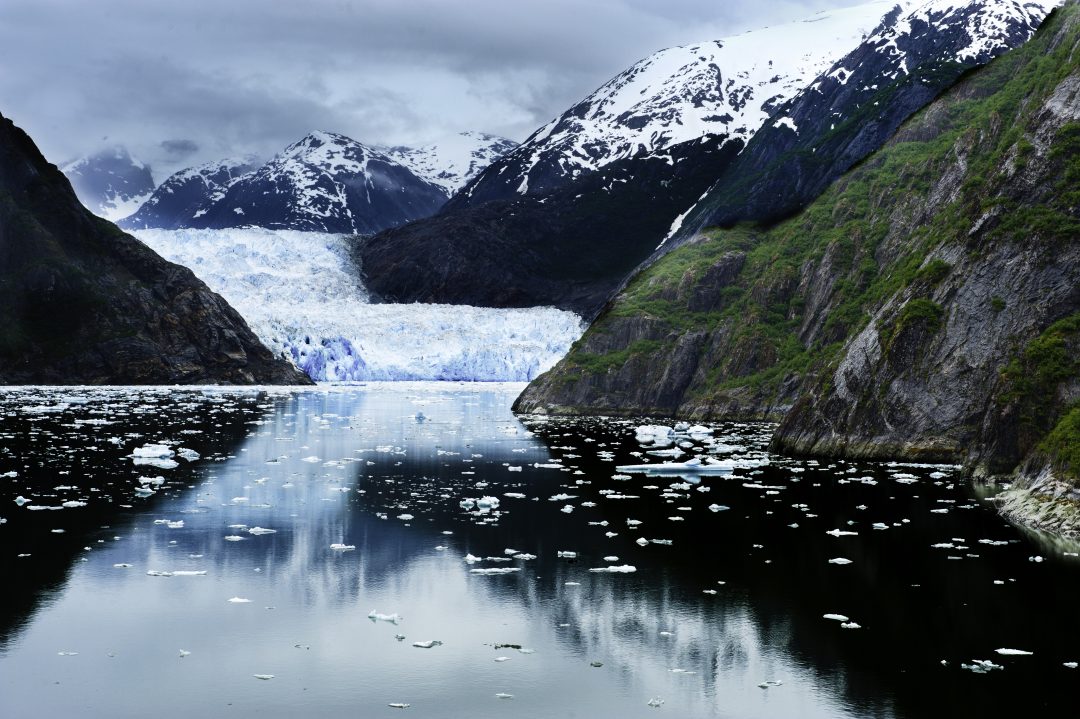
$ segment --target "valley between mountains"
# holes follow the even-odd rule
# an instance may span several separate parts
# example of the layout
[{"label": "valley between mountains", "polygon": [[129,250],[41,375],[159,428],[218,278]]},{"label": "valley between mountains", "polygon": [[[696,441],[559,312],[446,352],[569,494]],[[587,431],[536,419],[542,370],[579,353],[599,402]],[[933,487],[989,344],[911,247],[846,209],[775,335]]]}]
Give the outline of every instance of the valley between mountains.
[{"label": "valley between mountains", "polygon": [[54,167],[11,122],[4,120],[0,288],[5,302],[0,377],[6,383],[342,382],[381,380],[530,381],[514,407],[522,413],[776,420],[773,450],[807,455],[953,463],[980,478],[1015,481],[1005,505],[1020,520],[1072,533],[1080,472],[1078,180],[1080,109],[1077,2],[998,0],[880,0],[725,38],[662,50],[631,66],[519,142],[472,129],[416,147],[371,145],[332,131],[314,130],[268,158],[244,155],[191,166],[156,182],[151,168],[118,145]]}]

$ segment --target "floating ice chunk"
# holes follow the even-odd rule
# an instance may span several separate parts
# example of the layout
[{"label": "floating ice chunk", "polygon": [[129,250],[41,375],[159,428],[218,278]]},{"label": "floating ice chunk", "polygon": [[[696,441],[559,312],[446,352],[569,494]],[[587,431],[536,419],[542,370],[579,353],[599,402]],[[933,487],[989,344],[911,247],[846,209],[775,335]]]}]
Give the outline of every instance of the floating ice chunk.
[{"label": "floating ice chunk", "polygon": [[369,614],[368,617],[373,622],[382,621],[391,623],[395,625],[399,624],[404,619],[398,613],[388,614],[380,613],[373,609]]},{"label": "floating ice chunk", "polygon": [[69,651],[59,651],[57,652],[58,656],[76,656],[80,653],[77,652]]},{"label": "floating ice chunk", "polygon": [[506,492],[503,496],[508,498],[519,499],[525,499],[526,495],[522,493],[510,492]]},{"label": "floating ice chunk", "polygon": [[70,500],[62,503],[61,506],[65,508],[74,508],[83,507],[88,504],[84,501]]},{"label": "floating ice chunk", "polygon": [[644,547],[648,545],[649,544],[649,540],[643,537],[639,537],[635,542],[639,545]]},{"label": "floating ice chunk", "polygon": [[472,509],[475,505],[475,499],[467,498],[460,501],[459,504],[460,507],[467,510]]},{"label": "floating ice chunk", "polygon": [[501,692],[495,694],[495,697],[501,699],[513,699],[515,695],[507,693]]},{"label": "floating ice chunk", "polygon": [[227,600],[230,603],[238,604],[241,603],[251,603],[252,600],[245,598],[237,597],[235,596]]},{"label": "floating ice chunk", "polygon": [[971,671],[975,673],[984,674],[992,670],[1000,670],[1004,668],[1002,665],[997,664],[990,660],[972,660],[972,664],[961,664],[961,668]]},{"label": "floating ice chunk", "polygon": [[637,427],[634,432],[639,439],[658,438],[665,439],[674,435],[676,430],[673,427],[661,425],[643,425]]},{"label": "floating ice chunk", "polygon": [[471,574],[486,575],[494,575],[507,574],[521,571],[521,567],[498,567],[496,568],[475,568],[470,570]]},{"label": "floating ice chunk", "polygon": [[842,536],[857,536],[858,532],[842,530],[838,529],[833,529],[825,533],[838,538]]},{"label": "floating ice chunk", "polygon": [[647,706],[655,708],[658,708],[664,704],[664,700],[659,697],[653,697],[647,702]]},{"label": "floating ice chunk", "polygon": [[207,570],[176,570],[172,572],[172,576],[204,576],[208,574]]},{"label": "floating ice chunk", "polygon": [[141,485],[150,485],[159,486],[163,485],[165,478],[159,475],[159,476],[150,477],[144,476],[139,476],[137,480]]},{"label": "floating ice chunk", "polygon": [[30,500],[20,495],[13,501],[20,507],[30,502]]},{"label": "floating ice chunk", "polygon": [[532,554],[528,553],[520,553],[513,556],[514,559],[521,560],[533,560],[537,558],[537,555]]},{"label": "floating ice chunk", "polygon": [[1063,666],[1072,669],[1077,669],[1080,663],[1073,661],[1063,662]]},{"label": "floating ice chunk", "polygon": [[767,680],[756,685],[761,688],[766,689],[773,687],[782,686],[783,682],[779,680]]},{"label": "floating ice chunk", "polygon": [[840,626],[845,629],[858,629],[862,626],[855,622],[843,622]]},{"label": "floating ice chunk", "polygon": [[637,571],[635,566],[630,565],[613,565],[609,566],[589,569],[590,572],[622,573],[632,573]]},{"label": "floating ice chunk", "polygon": [[464,561],[469,564],[476,563],[482,561],[482,558],[475,556],[470,553],[464,557]]},{"label": "floating ice chunk", "polygon": [[554,502],[559,501],[565,501],[571,499],[577,498],[577,495],[571,495],[563,493],[550,496],[549,500]]},{"label": "floating ice chunk", "polygon": [[847,616],[839,614],[833,614],[824,614],[823,618],[836,621],[843,622],[849,622],[850,620]]},{"label": "floating ice chunk", "polygon": [[996,653],[1000,655],[1017,656],[1029,656],[1033,655],[1033,652],[1024,650],[1005,648],[1000,648],[995,650]]},{"label": "floating ice chunk", "polygon": [[191,462],[200,459],[201,455],[195,450],[188,448],[179,448],[176,454],[181,458],[189,462]]},{"label": "floating ice chunk", "polygon": [[276,533],[277,530],[259,527],[258,526],[248,529],[248,533],[254,535],[262,535]]},{"label": "floating ice chunk", "polygon": [[184,520],[178,520],[174,521],[168,521],[165,523],[168,528],[172,529],[183,528],[184,526]]},{"label": "floating ice chunk", "polygon": [[316,463],[321,462],[321,458],[317,456],[312,455],[301,459],[300,461],[303,461],[309,463]]},{"label": "floating ice chunk", "polygon": [[577,558],[578,554],[576,551],[565,551],[559,550],[556,555],[560,558],[565,558],[572,559]]},{"label": "floating ice chunk", "polygon": [[191,653],[190,651],[182,649],[180,649],[179,652],[179,658],[183,658],[190,655]]},{"label": "floating ice chunk", "polygon": [[133,566],[132,564],[128,563],[116,563],[112,566],[115,568],[129,568]]},{"label": "floating ice chunk", "polygon": [[429,649],[437,646],[441,646],[444,642],[437,640],[427,640],[425,641],[419,641],[412,644],[413,647]]},{"label": "floating ice chunk", "polygon": [[575,509],[573,505],[568,504],[563,506],[560,510],[562,512],[567,514],[572,513]]},{"label": "floating ice chunk", "polygon": [[387,705],[391,708],[402,709],[408,708],[411,706],[409,703],[394,702]]},{"label": "floating ice chunk", "polygon": [[499,507],[500,501],[498,498],[490,496],[483,496],[475,503],[479,509],[495,509]]},{"label": "floating ice chunk", "polygon": [[397,519],[404,521],[410,521],[414,519],[414,517],[412,514],[404,513],[397,516]]},{"label": "floating ice chunk", "polygon": [[341,543],[334,543],[330,545],[330,550],[341,551],[351,551],[356,549],[355,545],[349,545]]},{"label": "floating ice chunk", "polygon": [[224,541],[237,542],[242,541],[246,538],[236,535],[229,535],[224,537]]},{"label": "floating ice chunk", "polygon": [[272,679],[276,676],[272,674],[253,674],[253,677],[262,680],[268,680]]},{"label": "floating ice chunk", "polygon": [[492,661],[499,662],[503,662],[507,661],[511,658],[507,656],[499,656],[501,657],[497,657]]},{"label": "floating ice chunk", "polygon": [[135,458],[165,458],[174,456],[175,452],[166,445],[160,444],[146,444],[143,446],[135,449],[128,457]]},{"label": "floating ice chunk", "polygon": [[613,556],[606,556],[602,559],[605,561],[611,562],[615,562],[619,560],[620,559],[616,556],[611,555]]},{"label": "floating ice chunk", "polygon": [[852,560],[846,558],[840,557],[828,559],[828,563],[838,565],[847,565],[853,563]]}]

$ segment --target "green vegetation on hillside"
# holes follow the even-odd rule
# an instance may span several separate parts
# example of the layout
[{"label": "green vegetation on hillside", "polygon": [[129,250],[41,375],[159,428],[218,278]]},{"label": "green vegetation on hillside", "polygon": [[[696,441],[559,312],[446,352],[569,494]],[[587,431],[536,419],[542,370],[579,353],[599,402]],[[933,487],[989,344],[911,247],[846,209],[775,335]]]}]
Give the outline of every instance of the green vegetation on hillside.
[{"label": "green vegetation on hillside", "polygon": [[[617,321],[642,316],[658,322],[674,337],[690,331],[727,332],[730,354],[758,358],[757,365],[736,375],[720,364],[706,368],[707,381],[691,383],[686,399],[702,404],[734,387],[752,388],[763,398],[775,397],[788,377],[827,369],[837,358],[844,342],[863,329],[878,312],[883,349],[907,327],[918,321],[926,332],[935,333],[946,320],[933,292],[952,270],[951,264],[933,253],[945,244],[958,245],[975,256],[997,239],[1023,243],[1065,243],[1080,236],[1080,182],[1080,122],[1063,126],[1048,157],[1058,182],[1042,203],[1015,196],[1014,174],[1024,172],[1037,148],[1023,130],[1053,89],[1080,66],[1080,54],[1071,54],[1072,41],[1052,43],[1075,5],[1056,12],[1030,42],[968,75],[958,87],[908,121],[895,138],[794,217],[770,228],[744,226],[706,231],[705,239],[676,249],[639,274],[588,332],[593,335],[610,332]],[[694,286],[726,253],[745,252],[743,269],[708,312],[691,312],[685,288]],[[570,352],[565,369],[584,375],[608,373],[630,357],[651,351],[649,347],[637,345],[599,356]],[[959,165],[965,173],[960,192],[935,207],[928,205],[938,182]],[[799,288],[815,275],[831,284],[828,300],[808,317],[808,297]],[[990,303],[995,312],[1006,310],[1005,300],[995,296]],[[662,350],[658,345],[652,359],[662,365]]]}]

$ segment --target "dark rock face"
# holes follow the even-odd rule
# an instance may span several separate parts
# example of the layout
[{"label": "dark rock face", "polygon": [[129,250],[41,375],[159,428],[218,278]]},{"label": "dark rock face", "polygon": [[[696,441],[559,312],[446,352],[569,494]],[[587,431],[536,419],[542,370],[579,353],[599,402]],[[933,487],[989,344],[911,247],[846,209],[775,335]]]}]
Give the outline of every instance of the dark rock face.
[{"label": "dark rock face", "polygon": [[189,227],[196,218],[206,213],[208,206],[221,200],[229,188],[247,174],[258,168],[258,162],[253,157],[204,164],[186,169],[173,174],[154,190],[152,194],[134,214],[116,222],[120,227],[131,230],[152,228],[173,229]]},{"label": "dark rock face", "polygon": [[67,176],[80,200],[97,215],[115,220],[127,214],[154,191],[155,184],[149,167],[133,159],[124,147],[115,147],[69,163],[63,167],[63,173]]},{"label": "dark rock face", "polygon": [[268,351],[229,305],[183,267],[166,262],[140,242],[82,207],[65,177],[43,158],[27,135],[0,116],[0,307],[0,383],[106,384],[189,383],[310,383],[306,376]]},{"label": "dark rock face", "polygon": [[1052,16],[1029,43],[971,75],[906,123],[890,141],[799,214],[770,228],[716,229],[669,253],[634,279],[558,366],[529,385],[515,406],[524,412],[676,415],[691,418],[782,417],[773,445],[778,451],[822,455],[958,462],[985,476],[1016,472],[1056,492],[1080,473],[1072,448],[1080,439],[1080,263],[1080,9],[1073,0]]},{"label": "dark rock face", "polygon": [[399,302],[430,302],[510,307],[553,305],[593,317],[614,291],[670,230],[673,217],[699,197],[719,168],[733,159],[743,143],[716,136],[670,148],[671,161],[661,158],[634,158],[613,163],[559,190],[509,201],[498,201],[436,215],[358,242],[356,255],[369,289],[385,300]]}]

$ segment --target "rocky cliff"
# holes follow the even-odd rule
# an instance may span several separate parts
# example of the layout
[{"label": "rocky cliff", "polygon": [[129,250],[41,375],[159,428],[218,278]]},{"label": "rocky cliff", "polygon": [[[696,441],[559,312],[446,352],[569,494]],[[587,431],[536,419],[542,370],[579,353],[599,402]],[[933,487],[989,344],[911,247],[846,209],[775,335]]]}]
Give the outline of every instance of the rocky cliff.
[{"label": "rocky cliff", "polygon": [[310,383],[307,377],[263,347],[239,315],[187,269],[168,262],[111,223],[93,215],[79,203],[68,180],[42,156],[28,136],[6,119],[0,119],[0,383],[115,384],[175,383]]},{"label": "rocky cliff", "polygon": [[1068,494],[1080,473],[1080,140],[1080,6],[1071,1],[1053,15],[1029,43],[973,73],[902,126],[885,147],[842,178],[801,213],[774,227],[712,230],[654,263],[625,288],[561,364],[532,384],[517,402],[517,410],[783,419],[773,444],[779,451],[855,457],[902,458],[963,463],[981,476],[1016,473],[1060,495]]}]

